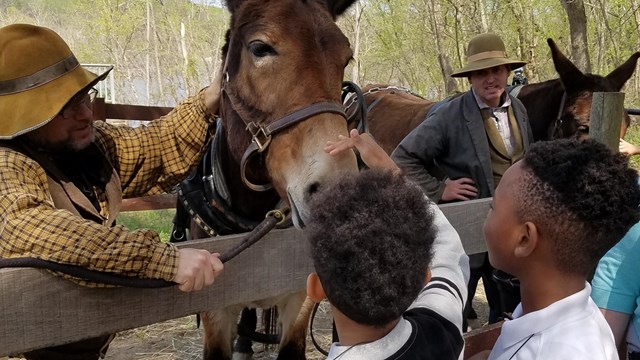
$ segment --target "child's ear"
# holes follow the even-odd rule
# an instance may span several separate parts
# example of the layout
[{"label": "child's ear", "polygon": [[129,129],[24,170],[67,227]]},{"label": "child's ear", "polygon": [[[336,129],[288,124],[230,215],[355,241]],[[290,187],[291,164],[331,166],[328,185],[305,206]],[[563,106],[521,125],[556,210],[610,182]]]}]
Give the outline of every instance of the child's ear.
[{"label": "child's ear", "polygon": [[326,296],[321,282],[316,272],[313,272],[308,276],[307,281],[307,294],[310,299],[316,303],[320,303]]},{"label": "child's ear", "polygon": [[426,275],[425,274],[425,279],[423,285],[423,287],[427,285],[431,279],[432,275],[430,268],[429,270],[428,268]]},{"label": "child's ear", "polygon": [[531,222],[525,222],[522,226],[519,240],[514,250],[514,254],[517,258],[521,258],[528,257],[536,248],[538,244],[539,236],[536,225]]}]

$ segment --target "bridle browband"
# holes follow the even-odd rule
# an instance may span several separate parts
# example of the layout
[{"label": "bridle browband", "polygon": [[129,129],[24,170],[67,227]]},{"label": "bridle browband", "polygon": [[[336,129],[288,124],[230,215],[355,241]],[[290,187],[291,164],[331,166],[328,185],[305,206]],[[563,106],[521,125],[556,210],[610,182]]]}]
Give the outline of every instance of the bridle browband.
[{"label": "bridle browband", "polygon": [[[565,108],[567,93],[564,89],[557,115],[554,121],[554,125],[551,134],[551,139],[556,139],[556,134],[563,124],[562,116],[564,111],[564,106]],[[526,85],[518,85],[513,87],[509,90],[509,94],[517,98],[519,96],[520,90]]]},{"label": "bridle browband", "polygon": [[250,181],[246,175],[247,165],[250,159],[254,156],[263,153],[269,146],[274,135],[298,123],[316,115],[324,113],[331,113],[339,115],[347,119],[343,106],[337,102],[326,101],[314,103],[305,107],[301,108],[273,121],[268,121],[265,119],[250,121],[240,116],[234,105],[237,102],[227,89],[229,78],[228,72],[224,72],[221,88],[221,104],[220,108],[221,116],[224,118],[222,102],[225,98],[229,100],[229,105],[243,121],[246,125],[246,129],[251,135],[252,141],[242,156],[241,165],[241,177],[244,185],[252,190],[260,192],[269,190],[273,188],[272,183],[260,184],[256,184]]}]

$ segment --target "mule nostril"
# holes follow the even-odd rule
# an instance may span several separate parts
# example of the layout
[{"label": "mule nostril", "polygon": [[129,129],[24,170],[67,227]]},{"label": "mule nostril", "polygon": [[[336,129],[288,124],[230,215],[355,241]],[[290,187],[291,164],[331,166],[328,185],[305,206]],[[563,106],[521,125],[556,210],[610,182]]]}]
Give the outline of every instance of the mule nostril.
[{"label": "mule nostril", "polygon": [[312,196],[320,190],[320,183],[318,182],[314,182],[309,185],[307,193],[307,196],[311,197]]}]

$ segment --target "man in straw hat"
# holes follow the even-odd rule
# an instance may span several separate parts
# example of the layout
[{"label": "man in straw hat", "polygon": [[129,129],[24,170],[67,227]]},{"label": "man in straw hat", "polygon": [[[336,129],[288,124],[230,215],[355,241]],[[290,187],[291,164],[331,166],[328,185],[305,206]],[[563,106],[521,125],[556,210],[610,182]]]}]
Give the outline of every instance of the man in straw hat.
[{"label": "man in straw hat", "polygon": [[[111,69],[99,75],[85,71],[60,35],[47,28],[22,24],[15,24],[0,28],[0,228],[0,258],[31,257],[112,273],[173,281],[184,291],[198,290],[212,283],[223,267],[217,254],[195,249],[177,249],[174,245],[161,242],[157,233],[150,230],[130,231],[114,224],[123,197],[134,197],[169,190],[188,173],[201,157],[207,137],[210,115],[217,111],[219,88],[212,85],[186,100],[164,118],[138,128],[116,127],[100,121],[94,122],[92,112],[93,86],[105,78]],[[33,351],[25,355],[29,359],[96,359],[104,353],[112,336],[104,336],[67,345]],[[99,286],[79,279],[72,279],[82,285]]]},{"label": "man in straw hat", "polygon": [[[434,202],[449,202],[491,197],[506,169],[522,157],[533,138],[525,108],[518,99],[508,94],[505,90],[510,72],[524,65],[523,61],[513,60],[508,57],[502,40],[497,34],[487,33],[476,36],[470,40],[467,50],[467,65],[451,75],[455,77],[466,77],[471,85],[471,89],[445,103],[432,113],[399,144],[392,154],[392,158],[403,169],[407,176],[414,180]],[[479,277],[482,277],[490,308],[489,323],[496,322],[503,311],[512,309],[501,309],[499,294],[492,277],[492,268],[485,253],[470,257],[472,270],[469,286],[469,297],[465,312],[469,312]],[[435,164],[444,174],[445,178],[438,178],[426,170]],[[514,302],[513,307],[518,304],[519,298],[507,302]]]}]

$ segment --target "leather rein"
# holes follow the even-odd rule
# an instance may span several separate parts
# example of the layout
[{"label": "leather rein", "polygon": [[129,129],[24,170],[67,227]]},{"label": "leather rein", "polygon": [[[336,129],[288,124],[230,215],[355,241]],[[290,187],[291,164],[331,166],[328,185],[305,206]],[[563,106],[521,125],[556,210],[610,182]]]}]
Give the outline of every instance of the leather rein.
[{"label": "leather rein", "polygon": [[[18,258],[0,258],[0,268],[23,268],[28,267],[45,269],[58,272],[84,280],[112,286],[120,286],[138,288],[158,288],[174,286],[175,282],[160,279],[142,278],[127,276],[119,274],[89,269],[76,265],[57,263],[52,261],[29,257],[20,257]],[[265,219],[239,243],[234,247],[221,255],[220,259],[222,263],[226,263],[235,257],[262,238],[272,229],[278,225],[286,219],[286,214],[281,210],[272,210],[266,214]]]},{"label": "leather rein", "polygon": [[[563,93],[558,111],[556,116],[554,122],[553,128],[551,134],[551,139],[555,139],[557,134],[563,125],[563,121],[562,117],[564,109],[566,102],[567,93],[563,89]],[[521,90],[525,85],[518,85],[509,89],[509,94],[517,98]]]}]

